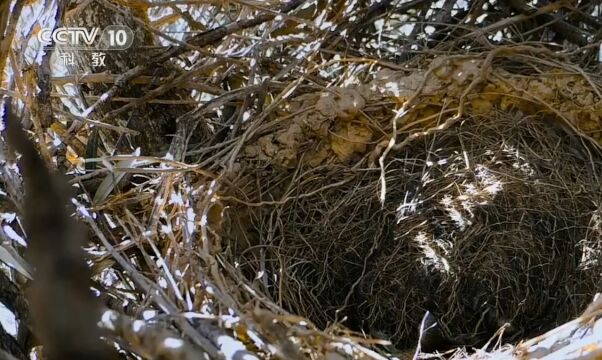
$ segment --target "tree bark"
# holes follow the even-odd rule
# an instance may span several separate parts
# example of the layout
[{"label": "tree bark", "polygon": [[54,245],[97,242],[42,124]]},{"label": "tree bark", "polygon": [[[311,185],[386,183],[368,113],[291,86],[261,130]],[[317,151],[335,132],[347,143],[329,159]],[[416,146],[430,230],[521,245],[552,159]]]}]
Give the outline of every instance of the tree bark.
[{"label": "tree bark", "polygon": [[[99,0],[94,0],[73,6],[66,12],[64,19],[65,26],[98,27],[102,30],[109,25],[125,25],[133,31],[134,37],[132,46],[126,50],[105,50],[105,66],[92,67],[92,55],[100,50],[78,50],[75,55],[76,65],[69,70],[73,74],[84,74],[104,73],[120,75],[135,67],[146,63],[161,51],[153,47],[157,44],[151,31],[143,25],[148,23],[145,8],[126,8]],[[138,132],[138,135],[121,135],[113,131],[99,128],[108,149],[113,148],[118,151],[129,152],[139,146],[143,155],[162,155],[168,148],[176,128],[176,119],[195,108],[190,104],[151,104],[141,100],[133,104],[112,102],[108,99],[95,109],[90,116],[94,119],[129,128]],[[124,85],[117,96],[131,98],[141,98],[156,86],[151,80],[150,84],[130,83]],[[182,71],[169,61],[155,66],[142,74],[156,79],[174,77]],[[83,96],[102,96],[111,88],[112,84],[94,83],[81,86]],[[171,89],[168,94],[163,94],[162,99],[175,100],[192,100],[189,89]],[[87,108],[90,104],[86,102],[82,105]]]}]

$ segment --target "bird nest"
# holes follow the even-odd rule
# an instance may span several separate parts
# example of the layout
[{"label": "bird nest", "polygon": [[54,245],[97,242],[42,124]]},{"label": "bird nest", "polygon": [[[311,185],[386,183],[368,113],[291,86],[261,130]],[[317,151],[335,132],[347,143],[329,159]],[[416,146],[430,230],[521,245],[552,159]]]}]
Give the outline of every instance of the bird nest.
[{"label": "bird nest", "polygon": [[[322,328],[337,324],[390,340],[400,348],[417,344],[420,324],[427,310],[437,318],[444,339],[423,339],[424,350],[440,350],[444,347],[482,345],[502,326],[509,341],[537,334],[576,316],[591,299],[599,284],[601,244],[599,210],[601,157],[597,147],[560,122],[544,114],[528,115],[521,111],[492,109],[488,114],[465,115],[444,131],[427,133],[386,156],[378,167],[367,161],[376,144],[355,142],[348,152],[324,151],[325,147],[337,149],[319,137],[301,139],[303,125],[282,126],[279,146],[298,144],[297,152],[272,151],[272,158],[258,150],[269,148],[262,137],[246,151],[233,192],[245,194],[245,201],[233,200],[225,213],[229,224],[222,240],[240,270],[279,305],[309,319]],[[338,109],[350,115],[352,106],[338,101]],[[353,121],[334,127],[352,133]]]}]

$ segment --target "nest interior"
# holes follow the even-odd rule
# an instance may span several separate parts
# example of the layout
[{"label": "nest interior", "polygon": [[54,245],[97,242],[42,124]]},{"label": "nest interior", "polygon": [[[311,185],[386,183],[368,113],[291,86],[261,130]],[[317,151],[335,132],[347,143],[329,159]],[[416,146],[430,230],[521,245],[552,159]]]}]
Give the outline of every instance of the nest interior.
[{"label": "nest interior", "polygon": [[601,241],[599,227],[600,174],[602,163],[598,148],[555,120],[539,115],[527,115],[519,111],[492,110],[487,116],[468,116],[449,129],[419,138],[400,151],[389,153],[384,170],[386,191],[381,205],[383,172],[360,161],[344,165],[335,161],[316,166],[301,161],[296,168],[286,168],[261,160],[248,164],[238,182],[257,189],[249,195],[247,205],[233,206],[227,214],[235,220],[224,238],[244,272],[276,302],[292,312],[303,315],[322,327],[337,323],[379,338],[389,339],[400,348],[415,345],[419,336],[419,326],[426,310],[435,315],[453,345],[481,346],[504,324],[506,339],[511,340],[541,332],[577,315],[591,299],[599,285]]}]

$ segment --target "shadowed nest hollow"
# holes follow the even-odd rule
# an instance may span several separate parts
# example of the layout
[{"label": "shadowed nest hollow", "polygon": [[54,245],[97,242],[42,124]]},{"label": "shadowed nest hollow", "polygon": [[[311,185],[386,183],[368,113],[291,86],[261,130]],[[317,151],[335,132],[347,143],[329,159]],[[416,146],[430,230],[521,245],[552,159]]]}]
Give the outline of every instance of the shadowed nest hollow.
[{"label": "shadowed nest hollow", "polygon": [[252,200],[263,201],[262,206],[237,207],[238,226],[233,226],[230,236],[233,251],[242,269],[277,301],[293,312],[306,316],[320,326],[341,322],[349,328],[392,340],[399,348],[416,344],[420,322],[426,310],[431,311],[458,345],[482,345],[506,322],[506,339],[511,340],[541,332],[578,314],[592,298],[599,283],[601,242],[600,231],[600,187],[598,179],[602,166],[599,149],[554,120],[508,112],[495,112],[486,117],[472,117],[449,129],[419,138],[400,151],[390,153],[385,162],[386,193],[383,207],[379,199],[381,169],[364,165],[366,160],[347,166],[333,164],[293,169],[282,169],[264,162],[255,163],[240,181],[258,187]]}]

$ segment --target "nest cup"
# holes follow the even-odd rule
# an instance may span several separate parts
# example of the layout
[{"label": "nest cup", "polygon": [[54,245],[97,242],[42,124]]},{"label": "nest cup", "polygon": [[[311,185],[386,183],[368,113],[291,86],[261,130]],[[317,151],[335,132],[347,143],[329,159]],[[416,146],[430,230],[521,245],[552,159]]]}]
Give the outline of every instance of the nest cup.
[{"label": "nest cup", "polygon": [[[287,199],[258,208],[239,208],[234,212],[247,214],[242,236],[230,236],[234,256],[248,276],[288,310],[304,316],[323,327],[339,322],[351,329],[391,340],[399,347],[416,345],[419,325],[426,309],[435,315],[452,345],[482,346],[501,326],[506,326],[506,339],[510,340],[542,332],[577,315],[591,299],[599,284],[601,239],[590,227],[599,215],[601,158],[598,149],[554,120],[508,112],[496,112],[487,117],[472,117],[445,131],[420,138],[401,151],[391,154],[386,162],[386,193],[384,205],[379,202],[380,170],[358,166],[324,165],[312,168],[284,169],[267,165],[247,167],[248,176],[269,179],[257,193],[272,194],[277,200],[287,188]],[[246,238],[247,246],[240,246],[241,238]]]},{"label": "nest cup", "polygon": [[599,239],[587,230],[596,217],[600,196],[598,176],[601,162],[596,149],[585,144],[581,139],[546,119],[528,118],[498,114],[494,119],[472,119],[460,126],[426,139],[389,164],[389,200],[397,209],[394,235],[380,246],[368,271],[368,284],[372,291],[365,293],[366,303],[359,308],[367,309],[372,327],[383,328],[400,342],[415,339],[417,315],[426,308],[436,314],[458,345],[480,345],[491,337],[498,328],[508,323],[511,337],[534,335],[570,318],[582,311],[595,292],[599,269]]}]

